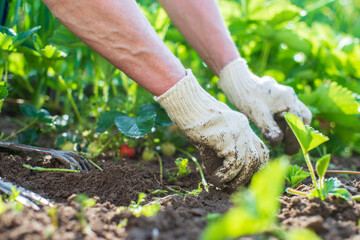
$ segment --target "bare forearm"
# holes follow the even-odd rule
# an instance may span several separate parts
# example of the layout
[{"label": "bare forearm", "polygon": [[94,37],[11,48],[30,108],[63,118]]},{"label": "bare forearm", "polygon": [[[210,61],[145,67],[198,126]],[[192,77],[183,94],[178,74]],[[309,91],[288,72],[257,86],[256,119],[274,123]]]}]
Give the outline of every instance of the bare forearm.
[{"label": "bare forearm", "polygon": [[237,49],[228,31],[222,18],[216,2],[216,0],[158,0],[168,14],[172,21],[193,48],[198,52],[201,57],[214,73],[218,75],[221,69],[239,56]]},{"label": "bare forearm", "polygon": [[181,64],[166,47],[141,12],[134,0],[94,0],[90,1],[86,0],[64,0],[60,1],[50,0],[42,0],[61,22],[80,39],[135,81],[152,93],[156,95],[160,95],[166,91],[185,75],[185,70]]}]

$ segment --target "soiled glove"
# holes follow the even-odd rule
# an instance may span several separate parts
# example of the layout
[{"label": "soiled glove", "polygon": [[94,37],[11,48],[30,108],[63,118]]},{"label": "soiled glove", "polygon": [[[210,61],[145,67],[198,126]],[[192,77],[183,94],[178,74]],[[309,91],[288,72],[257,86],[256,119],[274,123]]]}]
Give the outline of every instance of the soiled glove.
[{"label": "soiled glove", "polygon": [[155,98],[166,110],[170,117],[181,131],[185,134],[191,143],[195,145],[200,154],[201,158],[208,173],[211,177],[211,182],[217,186],[222,188],[227,187],[234,189],[238,186],[247,184],[254,173],[258,171],[268,160],[268,150],[265,145],[253,132],[249,125],[247,118],[242,114],[232,110],[225,104],[218,101],[206,92],[199,84],[189,69],[186,76],[165,93],[159,97]]},{"label": "soiled glove", "polygon": [[232,103],[253,122],[257,125],[261,133],[271,146],[276,146],[284,140],[285,146],[285,153],[292,154],[297,153],[299,146],[295,137],[290,129],[287,125],[283,117],[283,112],[289,112],[298,116],[303,120],[305,124],[310,124],[312,116],[310,110],[298,99],[293,89],[290,87],[278,84],[273,78],[266,76],[261,78],[253,74],[249,69],[245,60],[240,58],[228,64],[220,73],[219,86],[224,92]]}]

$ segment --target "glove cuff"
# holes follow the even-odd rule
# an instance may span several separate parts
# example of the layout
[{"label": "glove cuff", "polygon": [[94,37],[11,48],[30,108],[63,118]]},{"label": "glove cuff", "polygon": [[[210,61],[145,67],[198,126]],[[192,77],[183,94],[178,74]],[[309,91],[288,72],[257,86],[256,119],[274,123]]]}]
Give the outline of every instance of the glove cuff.
[{"label": "glove cuff", "polygon": [[192,125],[196,124],[203,119],[208,117],[209,113],[216,111],[219,109],[229,108],[227,105],[218,101],[205,91],[200,85],[190,70],[186,70],[186,76],[183,78],[167,91],[159,97],[155,97],[154,99],[159,102],[162,106],[167,112],[170,117],[180,129],[188,128]]},{"label": "glove cuff", "polygon": [[[218,87],[223,90],[223,91],[234,105],[239,105],[240,102],[243,102],[239,98],[243,95],[244,91],[251,91],[256,88],[256,79],[253,74],[248,67],[246,60],[241,57],[231,62],[227,65],[221,70],[218,83]],[[241,106],[236,106],[237,108],[241,110]]]}]

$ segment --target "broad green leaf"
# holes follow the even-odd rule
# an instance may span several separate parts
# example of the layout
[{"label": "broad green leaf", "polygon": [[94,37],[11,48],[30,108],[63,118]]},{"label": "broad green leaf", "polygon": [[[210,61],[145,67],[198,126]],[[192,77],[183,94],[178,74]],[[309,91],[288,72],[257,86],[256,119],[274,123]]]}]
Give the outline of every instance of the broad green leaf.
[{"label": "broad green leaf", "polygon": [[326,170],[327,170],[330,160],[331,156],[332,155],[328,154],[319,159],[316,164],[316,170],[318,175],[320,179],[323,179],[325,175]]},{"label": "broad green leaf", "polygon": [[172,124],[172,120],[171,120],[166,112],[161,106],[160,104],[156,103],[148,103],[150,104],[145,104],[140,107],[138,111],[139,115],[140,114],[143,112],[147,112],[151,114],[151,112],[155,112],[156,114],[156,119],[155,124],[158,126],[168,126]]},{"label": "broad green leaf", "polygon": [[2,86],[0,82],[0,100],[3,99],[5,99],[8,95],[9,93],[7,87],[3,85]]},{"label": "broad green leaf", "polygon": [[33,36],[33,40],[34,46],[37,51],[39,51],[43,48],[43,44],[41,40],[41,39],[38,34],[34,34]]},{"label": "broad green leaf", "polygon": [[202,234],[201,239],[212,240],[232,238],[236,238],[241,236],[262,233],[274,227],[277,221],[277,213],[281,203],[276,198],[281,195],[284,181],[284,176],[287,166],[287,162],[283,159],[279,159],[269,163],[264,169],[254,175],[248,190],[244,188],[233,196],[235,206],[224,215],[210,222]]},{"label": "broad green leaf", "polygon": [[274,36],[275,40],[279,42],[280,43],[284,43],[290,48],[299,51],[303,52],[308,55],[311,51],[311,45],[308,41],[304,39],[294,32],[290,30],[284,29],[282,29],[275,32]]},{"label": "broad green leaf", "polygon": [[20,109],[23,114],[27,117],[32,118],[37,118],[38,114],[38,111],[35,106],[31,105],[20,105]]},{"label": "broad green leaf", "polygon": [[32,128],[23,132],[18,135],[18,142],[22,144],[30,144],[34,143],[39,140],[40,135],[38,130],[33,128]]},{"label": "broad green leaf", "polygon": [[275,23],[280,23],[284,21],[288,21],[296,16],[300,13],[301,9],[287,1],[266,1],[261,7],[249,13],[248,14],[249,19],[252,20],[271,21],[275,21]]},{"label": "broad green leaf", "polygon": [[14,37],[14,46],[17,46],[24,42],[26,39],[42,27],[40,26],[36,26],[38,27],[35,27],[27,31],[21,33]]},{"label": "broad green leaf", "polygon": [[0,50],[8,51],[12,49],[13,45],[13,41],[12,37],[6,34],[7,33],[1,33],[0,31]]},{"label": "broad green leaf", "polygon": [[115,123],[120,132],[129,137],[132,137],[137,138],[145,136],[154,126],[156,115],[156,113],[149,113],[145,112],[140,114],[137,118],[133,118],[129,116],[120,116],[115,118]]},{"label": "broad green leaf", "polygon": [[305,154],[307,153],[321,144],[329,140],[330,139],[312,128],[304,125],[300,118],[292,114],[288,113],[284,113],[285,118],[288,124],[292,130],[298,141],[302,149]]},{"label": "broad green leaf", "polygon": [[292,188],[299,184],[301,182],[305,179],[310,176],[310,173],[302,170],[302,167],[301,167],[297,165],[289,165],[286,173],[285,178],[290,184]]},{"label": "broad green leaf", "polygon": [[108,129],[114,125],[115,123],[115,119],[120,116],[126,116],[125,114],[119,111],[111,110],[105,112],[99,116],[97,126],[97,132],[102,132]]}]

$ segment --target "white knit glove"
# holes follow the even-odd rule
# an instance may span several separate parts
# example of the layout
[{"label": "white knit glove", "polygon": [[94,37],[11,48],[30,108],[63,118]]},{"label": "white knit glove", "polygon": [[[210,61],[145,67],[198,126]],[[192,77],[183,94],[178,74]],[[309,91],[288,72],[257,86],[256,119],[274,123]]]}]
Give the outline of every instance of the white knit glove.
[{"label": "white knit glove", "polygon": [[311,121],[312,115],[310,111],[297,97],[293,89],[290,87],[278,84],[272,77],[266,76],[261,78],[253,74],[249,69],[245,60],[240,57],[224,67],[220,73],[219,86],[224,92],[232,103],[253,122],[259,129],[264,138],[268,141],[271,146],[275,146],[279,144],[284,140],[285,144],[285,153],[292,154],[298,152],[299,146],[295,137],[285,121],[283,115],[284,112],[289,112],[298,116],[308,125]]},{"label": "white knit glove", "polygon": [[268,150],[265,145],[253,132],[249,125],[247,118],[242,114],[232,110],[225,104],[218,101],[206,92],[199,84],[190,70],[187,70],[187,76],[182,79],[164,94],[155,98],[166,110],[170,117],[177,126],[196,147],[199,152],[204,165],[208,173],[211,177],[211,182],[219,187],[229,187],[234,189],[238,186],[247,184],[254,173],[258,171],[268,160]]}]

